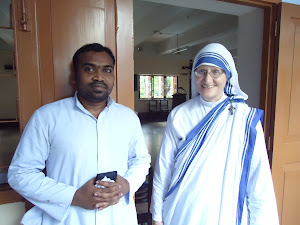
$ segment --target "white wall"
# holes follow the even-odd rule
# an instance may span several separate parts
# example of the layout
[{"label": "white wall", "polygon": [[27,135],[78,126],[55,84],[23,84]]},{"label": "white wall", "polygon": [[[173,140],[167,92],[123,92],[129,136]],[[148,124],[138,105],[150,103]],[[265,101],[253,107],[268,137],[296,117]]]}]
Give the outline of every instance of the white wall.
[{"label": "white wall", "polygon": [[25,212],[25,203],[23,202],[15,202],[17,203],[13,203],[0,205],[0,215],[1,225],[19,225],[22,218]]},{"label": "white wall", "polygon": [[262,48],[263,34],[263,9],[256,9],[256,10],[243,16],[239,16],[238,33],[237,60],[237,69],[239,76],[239,83],[241,88],[248,96],[247,104],[252,107],[259,108],[260,94],[261,65]]}]

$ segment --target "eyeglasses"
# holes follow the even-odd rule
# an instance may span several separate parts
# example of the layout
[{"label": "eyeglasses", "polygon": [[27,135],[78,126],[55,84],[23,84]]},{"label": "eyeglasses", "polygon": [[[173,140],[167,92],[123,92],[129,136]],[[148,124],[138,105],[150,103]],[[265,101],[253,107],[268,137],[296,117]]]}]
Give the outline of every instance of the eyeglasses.
[{"label": "eyeglasses", "polygon": [[198,69],[200,70],[195,70],[194,72],[197,77],[202,78],[206,76],[208,74],[214,79],[216,79],[220,77],[221,77],[221,76],[224,72],[223,70],[219,69],[212,69],[209,73],[208,71],[203,69]]}]

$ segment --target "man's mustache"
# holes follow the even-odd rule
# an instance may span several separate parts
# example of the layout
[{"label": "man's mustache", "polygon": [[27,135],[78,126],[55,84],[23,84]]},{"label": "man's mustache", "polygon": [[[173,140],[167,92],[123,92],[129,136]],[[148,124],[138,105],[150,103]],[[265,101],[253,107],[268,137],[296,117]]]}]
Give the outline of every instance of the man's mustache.
[{"label": "man's mustache", "polygon": [[108,88],[108,85],[103,81],[94,81],[88,85],[91,86],[96,86],[100,84],[101,84],[107,88]]}]

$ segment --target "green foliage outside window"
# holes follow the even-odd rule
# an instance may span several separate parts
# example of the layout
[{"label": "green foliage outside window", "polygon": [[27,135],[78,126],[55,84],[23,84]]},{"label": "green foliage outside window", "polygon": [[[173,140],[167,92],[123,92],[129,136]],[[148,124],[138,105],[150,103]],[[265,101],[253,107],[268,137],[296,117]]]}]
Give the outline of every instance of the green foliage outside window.
[{"label": "green foliage outside window", "polygon": [[173,94],[177,93],[177,85],[178,77],[176,76],[153,75],[140,75],[139,78],[139,85],[140,99],[157,99],[172,98]]}]

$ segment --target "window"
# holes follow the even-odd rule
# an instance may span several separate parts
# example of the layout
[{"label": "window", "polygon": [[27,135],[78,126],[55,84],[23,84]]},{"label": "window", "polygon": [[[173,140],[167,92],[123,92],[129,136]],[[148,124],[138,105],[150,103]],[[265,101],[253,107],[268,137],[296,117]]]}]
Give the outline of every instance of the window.
[{"label": "window", "polygon": [[177,93],[178,82],[178,78],[177,76],[155,75],[139,75],[139,91],[140,99],[156,99],[173,98],[173,94]]}]

